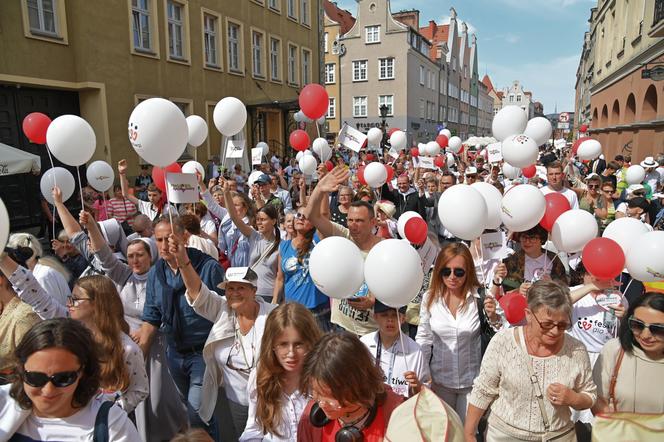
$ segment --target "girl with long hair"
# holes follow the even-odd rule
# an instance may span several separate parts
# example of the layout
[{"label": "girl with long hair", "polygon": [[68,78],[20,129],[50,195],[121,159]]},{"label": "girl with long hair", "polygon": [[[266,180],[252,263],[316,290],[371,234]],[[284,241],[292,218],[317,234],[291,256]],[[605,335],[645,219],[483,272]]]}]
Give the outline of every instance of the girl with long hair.
[{"label": "girl with long hair", "polygon": [[297,436],[297,424],[301,415],[309,400],[309,396],[299,391],[300,379],[305,357],[322,335],[313,316],[303,305],[296,303],[285,303],[273,310],[266,321],[257,370],[249,378],[249,416],[245,430],[240,438],[240,442],[257,441],[295,441]]}]

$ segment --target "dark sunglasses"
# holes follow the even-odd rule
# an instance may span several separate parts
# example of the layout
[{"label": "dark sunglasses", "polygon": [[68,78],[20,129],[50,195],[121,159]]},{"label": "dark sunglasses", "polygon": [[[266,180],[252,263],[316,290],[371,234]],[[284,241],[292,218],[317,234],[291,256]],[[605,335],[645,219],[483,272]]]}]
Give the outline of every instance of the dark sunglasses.
[{"label": "dark sunglasses", "polygon": [[49,381],[57,388],[62,388],[67,387],[75,383],[78,378],[81,369],[74,371],[59,372],[50,376],[44,373],[40,372],[25,371],[23,374],[23,379],[25,383],[33,387],[40,388],[44,387]]},{"label": "dark sunglasses", "polygon": [[629,326],[633,333],[639,335],[647,328],[652,335],[657,339],[664,342],[664,324],[649,324],[637,319],[632,316],[628,320]]},{"label": "dark sunglasses", "polygon": [[302,220],[307,220],[307,216],[302,213],[298,212],[295,215],[295,219]]},{"label": "dark sunglasses", "polygon": [[455,277],[460,278],[464,277],[466,273],[465,269],[459,268],[455,268],[445,267],[441,269],[440,273],[442,277],[449,277],[452,273],[453,272]]},{"label": "dark sunglasses", "polygon": [[591,184],[587,185],[588,189],[598,189],[599,187],[599,185],[589,185]]}]

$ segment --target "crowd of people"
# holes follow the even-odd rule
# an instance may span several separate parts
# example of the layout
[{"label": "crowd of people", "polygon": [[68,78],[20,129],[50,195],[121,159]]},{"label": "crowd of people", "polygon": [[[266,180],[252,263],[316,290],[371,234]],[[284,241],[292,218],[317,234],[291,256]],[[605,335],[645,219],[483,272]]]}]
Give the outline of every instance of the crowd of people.
[{"label": "crowd of people", "polygon": [[[616,280],[601,280],[587,272],[580,258],[553,250],[546,230],[538,225],[522,233],[498,229],[505,239],[505,257],[485,257],[478,250],[478,241],[463,241],[444,227],[438,212],[465,209],[438,205],[439,197],[454,185],[487,182],[503,194],[515,185],[531,183],[545,194],[556,192],[596,218],[599,234],[616,219],[630,216],[657,230],[664,228],[664,155],[639,162],[647,170],[643,183],[627,185],[624,174],[632,159],[618,155],[608,163],[603,156],[589,163],[576,161],[570,149],[542,151],[534,177],[503,177],[501,163],[489,163],[485,153],[467,150],[441,168],[423,169],[407,150],[393,156],[370,153],[394,168],[394,177],[379,189],[366,186],[357,170],[370,162],[367,153],[336,149],[329,169],[323,161],[313,176],[304,176],[295,160],[272,159],[254,167],[253,178],[239,165],[228,171],[213,157],[206,169],[207,181],[199,173],[200,201],[192,204],[170,204],[145,166],[130,187],[127,160],[118,163],[119,182],[109,196],[83,188],[83,211],[70,213],[57,186],[53,190],[54,211],[48,220],[61,231],[52,232],[52,254],[31,233],[12,233],[0,261],[0,441],[93,440],[132,441],[381,441],[388,430],[391,414],[404,402],[428,388],[449,407],[466,441],[589,440],[595,415],[608,412],[664,413],[664,373],[664,290],[633,279],[625,272]],[[345,299],[329,298],[310,275],[309,261],[314,248],[327,237],[340,236],[353,242],[365,258],[380,241],[399,237],[398,218],[407,211],[419,214],[428,226],[427,245],[435,251],[435,258],[423,265],[424,281],[413,301],[396,309],[382,303],[366,284]],[[520,294],[522,315],[514,319],[512,303]],[[599,299],[618,295],[608,308]]]}]

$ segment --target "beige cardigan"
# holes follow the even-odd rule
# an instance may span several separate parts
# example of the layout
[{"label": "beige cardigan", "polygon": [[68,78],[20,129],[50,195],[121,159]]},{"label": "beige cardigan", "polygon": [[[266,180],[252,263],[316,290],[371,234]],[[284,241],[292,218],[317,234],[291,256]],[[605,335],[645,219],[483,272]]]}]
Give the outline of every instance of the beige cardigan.
[{"label": "beige cardigan", "polygon": [[[618,374],[615,391],[617,410],[623,412],[652,413],[664,413],[664,364],[664,358],[657,360],[650,359],[640,348],[633,346],[633,352],[625,352]],[[610,380],[613,373],[618,355],[620,351],[620,341],[616,338],[606,343],[601,352],[594,367],[593,376],[598,388],[598,395],[608,401]]]}]

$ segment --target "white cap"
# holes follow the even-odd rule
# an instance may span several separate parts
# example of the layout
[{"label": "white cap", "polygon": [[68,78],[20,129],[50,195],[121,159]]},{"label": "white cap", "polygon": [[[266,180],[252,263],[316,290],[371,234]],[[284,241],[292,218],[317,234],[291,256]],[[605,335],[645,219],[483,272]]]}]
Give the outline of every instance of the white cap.
[{"label": "white cap", "polygon": [[468,175],[477,174],[477,168],[473,166],[468,166],[465,171],[465,175]]},{"label": "white cap", "polygon": [[225,280],[217,286],[222,289],[226,288],[227,283],[232,282],[236,282],[249,284],[253,286],[253,287],[257,287],[257,275],[251,268],[247,267],[231,267],[226,270],[225,276]]}]

